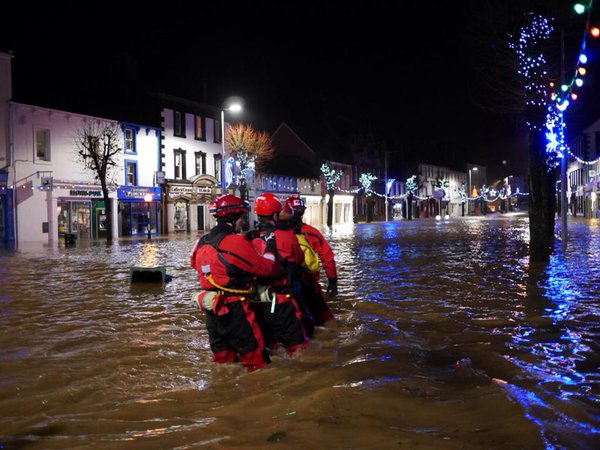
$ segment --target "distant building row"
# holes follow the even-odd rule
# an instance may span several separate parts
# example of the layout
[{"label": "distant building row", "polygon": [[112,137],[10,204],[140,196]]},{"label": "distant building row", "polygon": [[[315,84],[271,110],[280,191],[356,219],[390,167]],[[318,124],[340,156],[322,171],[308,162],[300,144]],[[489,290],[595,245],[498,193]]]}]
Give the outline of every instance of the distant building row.
[{"label": "distant building row", "polygon": [[[110,196],[114,238],[183,232],[192,233],[209,229],[215,223],[209,212],[209,205],[223,192],[235,192],[235,184],[226,189],[224,181],[225,172],[222,136],[222,110],[209,105],[165,95],[157,96],[156,122],[152,125],[95,117],[12,101],[11,76],[11,56],[0,52],[0,242],[13,242],[18,245],[30,242],[56,243],[71,235],[76,239],[101,239],[106,237],[106,208],[99,183],[78,159],[74,141],[75,134],[88,124],[117,126],[120,131],[120,149],[115,175],[111,182]],[[485,183],[485,166],[473,167],[463,171],[422,163],[406,166],[399,173],[397,164],[392,163],[389,175],[386,151],[347,162],[326,161],[329,166],[343,174],[333,192],[333,225],[350,224],[359,220],[383,220],[389,212],[389,218],[409,217],[416,218],[443,214],[462,216],[486,209],[482,204],[467,202],[459,193]],[[276,157],[268,170],[256,173],[249,183],[249,199],[251,203],[258,192],[269,191],[284,197],[298,192],[307,202],[306,220],[316,226],[326,223],[329,197],[324,178],[319,169],[323,161],[290,127],[283,123],[271,136],[276,148]],[[419,175],[419,183],[411,202],[407,203],[405,178],[389,184],[386,200],[383,194],[385,181],[412,173]],[[367,171],[378,177],[371,195],[366,195],[359,182],[360,174]],[[438,184],[442,178],[446,183],[441,197]]]}]

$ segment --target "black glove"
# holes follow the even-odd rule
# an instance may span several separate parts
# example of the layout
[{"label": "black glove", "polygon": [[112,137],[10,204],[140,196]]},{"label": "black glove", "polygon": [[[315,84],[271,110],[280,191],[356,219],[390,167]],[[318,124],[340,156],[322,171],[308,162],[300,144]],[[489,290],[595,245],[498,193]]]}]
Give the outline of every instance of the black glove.
[{"label": "black glove", "polygon": [[337,296],[338,292],[337,283],[337,278],[330,278],[328,279],[329,283],[327,289],[327,293],[329,297],[333,297]]}]

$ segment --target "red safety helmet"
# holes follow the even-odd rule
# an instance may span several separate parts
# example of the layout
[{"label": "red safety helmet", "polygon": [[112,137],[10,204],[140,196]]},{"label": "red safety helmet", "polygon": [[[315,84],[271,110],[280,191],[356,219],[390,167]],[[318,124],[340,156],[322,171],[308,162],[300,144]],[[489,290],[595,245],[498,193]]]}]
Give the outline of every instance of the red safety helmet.
[{"label": "red safety helmet", "polygon": [[226,194],[217,198],[214,204],[210,205],[209,209],[211,214],[218,218],[224,218],[231,214],[234,215],[241,215],[247,212],[249,212],[250,208],[247,202],[236,196],[230,194]]},{"label": "red safety helmet", "polygon": [[282,211],[283,206],[279,198],[275,195],[271,193],[263,193],[255,199],[254,207],[256,215],[263,216],[270,216],[274,213],[278,213]]},{"label": "red safety helmet", "polygon": [[293,194],[288,198],[286,199],[284,207],[284,211],[292,216],[300,217],[304,214],[306,207],[305,203],[298,194]]}]

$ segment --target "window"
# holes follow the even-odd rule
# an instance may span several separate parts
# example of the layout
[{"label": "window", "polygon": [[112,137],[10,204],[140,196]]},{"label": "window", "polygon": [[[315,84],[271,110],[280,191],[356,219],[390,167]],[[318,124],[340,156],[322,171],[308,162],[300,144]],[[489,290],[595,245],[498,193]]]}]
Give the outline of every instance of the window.
[{"label": "window", "polygon": [[220,154],[216,154],[215,156],[214,154],[214,175],[220,184],[221,183],[222,171],[222,157]]},{"label": "window", "polygon": [[126,153],[136,153],[135,138],[135,133],[133,129],[131,128],[125,128],[124,131],[124,138],[125,142],[124,145],[124,149]]},{"label": "window", "polygon": [[181,149],[174,150],[174,179],[185,179],[186,177],[185,151]]},{"label": "window", "polygon": [[36,155],[36,159],[46,161],[50,161],[50,130],[44,130],[40,129],[36,131],[35,137]]},{"label": "window", "polygon": [[195,139],[204,141],[206,140],[205,133],[205,121],[203,117],[195,115]]},{"label": "window", "polygon": [[173,111],[173,123],[174,135],[180,137],[185,137],[185,113],[178,111]]},{"label": "window", "polygon": [[221,123],[220,121],[215,119],[214,122],[214,142],[219,143],[221,143],[222,142],[221,137]]},{"label": "window", "polygon": [[127,161],[126,159],[125,163],[126,171],[126,185],[133,186],[138,184],[137,181],[137,162],[135,161]]},{"label": "window", "polygon": [[197,175],[206,174],[206,153],[202,152],[195,152],[195,174]]}]

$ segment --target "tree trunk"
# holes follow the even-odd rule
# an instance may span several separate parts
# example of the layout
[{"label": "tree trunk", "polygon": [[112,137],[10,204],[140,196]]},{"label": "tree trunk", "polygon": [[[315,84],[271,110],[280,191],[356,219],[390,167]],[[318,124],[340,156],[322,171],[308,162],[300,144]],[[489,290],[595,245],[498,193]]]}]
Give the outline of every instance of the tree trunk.
[{"label": "tree trunk", "polygon": [[240,177],[238,180],[239,182],[239,186],[240,198],[245,201],[249,200],[248,199],[248,191],[246,182],[245,178]]},{"label": "tree trunk", "polygon": [[367,197],[366,201],[367,203],[366,218],[366,222],[368,223],[372,222],[373,210],[373,202],[371,198],[372,197]]},{"label": "tree trunk", "polygon": [[530,239],[530,257],[531,261],[543,262],[548,261],[553,247],[554,235],[554,193],[553,176],[547,171],[546,156],[546,142],[545,131],[531,130],[529,137],[529,217]]},{"label": "tree trunk", "polygon": [[328,227],[332,227],[333,222],[334,202],[334,189],[333,191],[332,189],[328,191],[329,196],[327,212],[327,225]]},{"label": "tree trunk", "polygon": [[408,193],[406,199],[406,214],[407,220],[412,220],[412,209],[413,195],[412,193]]},{"label": "tree trunk", "polygon": [[109,199],[109,194],[108,189],[105,182],[101,182],[102,189],[105,206],[106,218],[107,241],[107,244],[111,244],[113,239],[112,235],[113,233],[113,228],[112,205],[110,197]]}]

